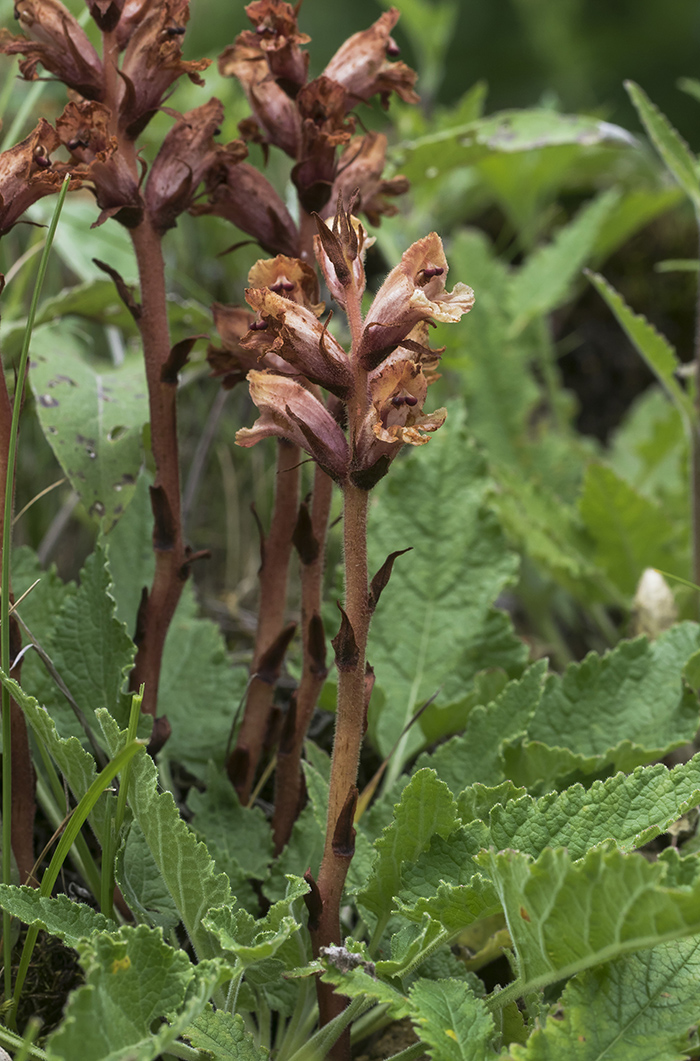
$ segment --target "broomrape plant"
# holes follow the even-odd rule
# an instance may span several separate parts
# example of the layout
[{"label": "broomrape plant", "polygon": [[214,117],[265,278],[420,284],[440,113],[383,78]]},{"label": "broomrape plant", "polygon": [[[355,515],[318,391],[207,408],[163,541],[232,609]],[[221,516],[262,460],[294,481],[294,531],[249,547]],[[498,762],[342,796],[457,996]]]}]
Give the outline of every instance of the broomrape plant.
[{"label": "broomrape plant", "polygon": [[[493,180],[528,249],[538,221],[497,180],[500,165],[521,170],[523,204],[541,201],[542,152],[566,147],[578,163],[599,143],[624,154],[626,174],[634,170],[638,142],[608,123],[536,110],[483,118],[478,91],[428,121],[417,109],[416,74],[398,58],[395,7],[342,45],[314,79],[297,8],[278,0],[255,0],[245,9],[251,24],[218,58],[220,78],[235,78],[250,111],[228,144],[216,140],[236,100],[173,110],[169,96],[181,78],[203,87],[209,59],[184,59],[188,0],[89,0],[81,19],[56,0],[15,0],[18,34],[0,30],[0,49],[30,82],[47,75],[71,91],[63,111],[0,154],[0,233],[14,249],[22,220],[42,198],[61,192],[27,320],[16,319],[30,254],[7,268],[4,369],[0,376],[0,479],[4,492],[2,607],[4,1018],[0,1039],[17,1056],[54,1061],[175,1058],[238,1061],[344,1059],[392,1028],[393,1046],[380,1039],[374,1056],[447,1061],[685,1058],[697,1056],[700,905],[696,807],[700,804],[700,758],[661,759],[692,741],[698,727],[700,628],[657,575],[642,579],[633,615],[644,636],[620,639],[615,617],[628,612],[645,565],[688,574],[696,500],[697,395],[683,389],[664,341],[598,277],[593,278],[669,394],[651,396],[646,429],[633,419],[615,459],[577,438],[558,379],[547,315],[570,301],[582,265],[599,260],[619,208],[627,233],[652,207],[626,188],[609,188],[515,267],[494,258],[485,237],[458,225],[447,253],[460,280],[448,291],[446,251],[428,220],[460,189]],[[236,420],[235,441],[251,465],[265,446],[275,445],[274,498],[260,541],[257,612],[243,669],[214,623],[198,614],[189,575],[209,551],[188,542],[189,486],[182,492],[179,413],[191,416],[193,382],[208,371],[222,385],[214,409],[244,380],[258,418]],[[76,583],[64,582],[28,548],[11,548],[19,412],[38,423],[98,536]],[[219,341],[200,355],[192,318],[211,331],[208,308],[168,298],[165,265],[176,227],[211,238],[232,225],[264,253],[248,270],[248,286],[210,307]],[[88,194],[95,232],[81,235],[105,276],[40,299],[52,241]],[[42,929],[75,950],[80,968],[43,1032],[30,1020],[42,991],[31,986]],[[636,86],[631,91],[654,144],[696,206],[696,159]],[[452,7],[409,4],[405,22],[434,84]],[[416,183],[401,230],[389,227],[409,186],[366,104],[387,105],[399,97],[403,163]],[[598,651],[576,663],[556,623],[563,600],[585,612]],[[46,868],[33,843],[36,801],[58,844]],[[93,347],[116,334],[125,358],[111,365]],[[215,428],[212,413],[192,459],[200,471]],[[664,476],[654,472],[652,439],[666,439]],[[520,559],[519,607],[505,611]],[[390,271],[372,296],[380,256]],[[515,632],[511,610],[528,629],[529,644]],[[681,475],[690,462],[692,506]],[[332,741],[319,723],[335,714]],[[664,186],[656,209],[676,202]],[[29,927],[14,955],[18,921]],[[330,589],[337,559],[343,588]]]}]

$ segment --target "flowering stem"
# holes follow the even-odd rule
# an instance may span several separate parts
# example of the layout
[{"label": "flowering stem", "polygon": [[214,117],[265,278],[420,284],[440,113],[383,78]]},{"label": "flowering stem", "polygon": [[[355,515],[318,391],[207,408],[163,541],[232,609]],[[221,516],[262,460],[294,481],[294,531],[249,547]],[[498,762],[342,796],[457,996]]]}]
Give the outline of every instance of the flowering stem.
[{"label": "flowering stem", "polygon": [[292,537],[297,517],[300,453],[299,447],[285,440],[278,442],[275,502],[268,536],[261,543],[262,562],[259,573],[260,603],[250,681],[243,718],[235,746],[227,762],[227,771],[242,803],[248,802],[261,753],[263,749],[273,703],[274,690],[283,654],[284,623],[289,562],[292,548]]},{"label": "flowering stem", "polygon": [[315,471],[311,516],[311,533],[316,554],[314,558],[301,564],[301,614],[303,645],[302,675],[296,695],[294,710],[290,718],[293,728],[289,736],[283,734],[278,751],[275,781],[275,805],[273,819],[274,848],[278,854],[288,841],[299,810],[301,791],[301,757],[304,740],[321,690],[327,674],[325,663],[325,638],[320,618],[326,537],[333,487],[331,478],[317,465]]},{"label": "flowering stem", "polygon": [[[138,323],[142,339],[149,396],[152,450],[156,469],[155,483],[151,490],[151,500],[154,517],[153,541],[156,565],[152,587],[142,598],[136,629],[137,656],[130,681],[133,690],[145,685],[143,711],[155,717],[163,649],[168,628],[180,598],[188,572],[182,529],[177,428],[177,374],[166,371],[170,348],[166,293],[161,239],[146,213],[143,222],[130,232],[138,264],[142,305]],[[153,732],[153,745],[160,747],[168,737],[169,727],[165,719]]]},{"label": "flowering stem", "polygon": [[[314,954],[318,953],[319,947],[340,943],[340,907],[345,880],[354,852],[354,813],[357,800],[356,784],[360,751],[365,728],[365,675],[367,639],[371,614],[368,587],[367,531],[368,492],[348,482],[344,486],[344,538],[345,610],[349,627],[342,647],[337,643],[343,636],[343,626],[336,642],[336,658],[339,674],[336,725],[330,776],[328,813],[324,851],[317,884],[321,910],[311,931]],[[368,375],[359,361],[358,352],[362,331],[361,293],[354,285],[347,289],[346,308],[352,341],[351,357],[355,378],[354,392],[347,404],[350,440],[353,444],[368,403]],[[317,981],[321,1027],[345,1008],[348,1000],[334,992],[329,986]],[[339,1061],[349,1057],[349,1036],[343,1036],[334,1047],[331,1056]]]}]

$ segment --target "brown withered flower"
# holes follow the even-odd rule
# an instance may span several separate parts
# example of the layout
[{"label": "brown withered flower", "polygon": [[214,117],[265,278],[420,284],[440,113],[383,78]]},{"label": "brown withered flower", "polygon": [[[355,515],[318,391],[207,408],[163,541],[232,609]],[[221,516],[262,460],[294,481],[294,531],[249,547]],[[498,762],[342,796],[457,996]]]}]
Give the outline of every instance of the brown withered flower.
[{"label": "brown withered flower", "polygon": [[379,93],[382,105],[386,109],[391,93],[395,92],[406,103],[416,103],[420,100],[413,87],[418,76],[405,63],[392,61],[400,51],[390,34],[401,14],[396,7],[386,12],[368,29],[354,34],[337,51],[324,71],[325,76],[341,84],[345,90],[347,111],[353,109],[359,101],[367,101]]},{"label": "brown withered flower", "polygon": [[[239,127],[245,138],[262,141],[280,148],[292,158],[297,159],[301,143],[301,120],[295,103],[274,78],[269,68],[269,53],[265,52],[255,39],[251,42],[240,37],[235,42],[224,50],[218,61],[219,70],[223,76],[235,76],[243,87],[254,117],[252,126],[249,119]],[[255,133],[255,124],[263,132],[264,138]]]},{"label": "brown withered flower", "polygon": [[[59,190],[64,178],[64,171],[53,166],[50,155],[60,144],[60,139],[55,129],[43,117],[31,134],[20,143],[0,154],[0,236],[8,232],[30,206],[40,199]],[[70,191],[79,188],[81,184],[79,179],[71,180]]]},{"label": "brown withered flower", "polygon": [[254,27],[254,31],[247,31],[239,36],[244,43],[256,43],[266,55],[270,72],[284,91],[293,98],[307,79],[309,56],[300,46],[309,42],[311,37],[299,31],[296,12],[292,5],[282,0],[253,0],[245,10]]},{"label": "brown withered flower", "polygon": [[262,414],[252,427],[239,430],[236,435],[236,443],[244,447],[251,447],[263,438],[273,436],[285,438],[303,448],[331,478],[341,483],[345,480],[350,458],[349,448],[343,431],[321,400],[295,379],[272,372],[253,371],[248,373],[250,396]]},{"label": "brown withered flower", "polygon": [[246,290],[246,301],[257,314],[263,328],[251,332],[242,342],[242,346],[264,353],[274,353],[289,363],[297,372],[308,380],[322,386],[342,399],[347,399],[353,387],[353,373],[345,351],[312,311],[267,288],[255,288]]},{"label": "brown withered flower", "polygon": [[343,198],[339,196],[334,217],[325,221],[317,218],[318,235],[314,236],[314,252],[330,293],[336,302],[342,307],[346,308],[346,288],[351,285],[361,294],[365,288],[364,258],[367,249],[375,243],[375,237],[368,237],[364,225],[351,213],[355,201],[351,202],[348,210],[343,209]]},{"label": "brown withered flower", "polygon": [[212,214],[226,219],[254,238],[266,252],[274,254],[278,253],[295,256],[299,245],[298,231],[285,205],[269,181],[253,166],[240,160],[239,151],[228,146],[217,148],[214,161],[205,174],[204,181],[208,198],[206,203],[195,203],[190,212],[195,215]]},{"label": "brown withered flower", "polygon": [[298,164],[293,168],[291,176],[296,187],[301,204],[308,213],[321,211],[330,198],[336,174],[336,155],[338,147],[348,143],[355,128],[354,119],[346,117],[345,90],[329,78],[322,76],[309,83],[299,92],[296,101],[301,119],[301,144]]},{"label": "brown withered flower", "polygon": [[[196,190],[217,158],[217,145],[214,140],[223,119],[223,104],[213,97],[209,102],[184,114],[175,114],[176,122],[165,138],[150,170],[145,189],[145,201],[153,224],[161,233],[175,226],[178,216],[192,206]],[[227,144],[228,157],[238,156],[242,161],[247,155],[247,149],[241,140]]]},{"label": "brown withered flower", "polygon": [[472,289],[463,283],[457,283],[452,292],[445,291],[445,279],[448,268],[441,240],[436,233],[432,233],[410,246],[403,255],[400,262],[389,274],[374,299],[365,320],[359,351],[360,361],[368,371],[376,368],[409,334],[420,321],[429,320],[445,322],[456,322],[473,307],[474,297]]},{"label": "brown withered flower", "polygon": [[429,382],[419,361],[415,361],[413,351],[400,347],[369,375],[370,404],[368,412],[361,424],[355,441],[351,478],[358,486],[367,489],[374,485],[384,475],[404,444],[422,445],[429,441],[429,435],[445,423],[447,412],[444,407],[426,415],[423,411]]},{"label": "brown withered flower", "polygon": [[387,137],[382,133],[370,132],[363,136],[353,138],[346,146],[338,161],[335,181],[332,191],[332,202],[320,212],[323,217],[331,216],[333,205],[339,197],[348,202],[353,194],[357,193],[357,201],[354,208],[357,213],[363,212],[371,224],[378,227],[382,216],[395,216],[399,208],[393,203],[389,202],[387,198],[405,194],[409,188],[409,181],[400,174],[388,180],[382,177],[386,159]]},{"label": "brown withered flower", "polygon": [[118,141],[109,131],[111,112],[103,104],[92,101],[70,101],[66,106],[61,116],[57,119],[56,128],[62,142],[78,165],[74,170],[83,181],[89,181],[101,212],[93,227],[101,224],[111,216],[130,229],[140,224],[143,214],[143,203],[138,184],[129,165],[118,150]]},{"label": "brown withered flower", "polygon": [[0,30],[0,53],[11,55],[21,54],[27,57],[18,64],[25,81],[37,79],[36,67],[40,63],[50,73],[87,99],[100,100],[103,95],[103,70],[101,60],[78,22],[59,0],[15,0],[14,14],[27,37],[11,35],[6,29]]},{"label": "brown withered flower", "polygon": [[268,368],[282,374],[295,374],[295,370],[283,360],[273,354],[259,356],[255,350],[242,348],[240,341],[251,328],[255,329],[256,318],[252,312],[241,307],[214,303],[212,309],[215,325],[223,344],[222,348],[210,345],[207,354],[207,360],[211,370],[210,376],[220,378],[223,389],[231,389],[246,378],[249,370]]},{"label": "brown withered flower", "polygon": [[124,6],[125,0],[86,0],[87,5],[91,16],[100,30],[104,32],[112,32],[115,28],[120,19]]},{"label": "brown withered flower", "polygon": [[135,139],[161,106],[168,90],[184,73],[197,85],[205,84],[199,73],[210,65],[209,59],[186,61],[182,59],[182,40],[189,17],[189,0],[162,0],[149,6],[143,18],[138,23],[128,41],[120,71],[123,87],[120,100],[120,127],[128,138]]}]

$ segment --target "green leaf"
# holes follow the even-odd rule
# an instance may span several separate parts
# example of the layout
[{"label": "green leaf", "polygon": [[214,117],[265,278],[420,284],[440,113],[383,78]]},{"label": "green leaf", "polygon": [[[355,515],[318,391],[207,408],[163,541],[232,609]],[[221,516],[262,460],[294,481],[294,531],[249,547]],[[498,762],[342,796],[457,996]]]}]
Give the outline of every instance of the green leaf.
[{"label": "green leaf", "polygon": [[512,333],[518,334],[530,320],[548,313],[569,299],[571,286],[578,277],[584,262],[589,258],[601,229],[620,200],[620,193],[615,189],[610,189],[586,204],[572,220],[557,232],[551,243],[537,249],[527,258],[525,263],[512,277],[510,289],[510,312],[513,318]]},{"label": "green leaf", "polygon": [[625,854],[617,850],[595,849],[575,863],[566,850],[547,848],[536,861],[517,851],[485,852],[476,859],[488,870],[503,905],[508,929],[517,955],[518,985],[504,990],[503,1000],[516,993],[524,994],[626,954],[700,932],[700,883],[691,888],[664,887],[665,865],[650,863],[639,853]]},{"label": "green leaf", "polygon": [[234,668],[229,661],[225,640],[217,624],[210,619],[200,618],[193,585],[190,581],[185,587],[166,639],[159,688],[159,705],[170,721],[172,732],[164,750],[169,758],[182,764],[196,776],[204,777],[210,759],[222,767],[226,748],[237,708],[244,694],[248,676],[247,670],[241,666]]},{"label": "green leaf", "polygon": [[242,807],[236,793],[227,776],[218,770],[210,767],[206,777],[207,788],[204,794],[193,787],[188,796],[188,806],[193,811],[192,826],[204,839],[208,849],[220,869],[229,872],[229,868],[235,867],[247,876],[261,881],[267,877],[273,856],[273,848],[270,824],[260,807]]},{"label": "green leaf", "polygon": [[[483,459],[466,435],[461,411],[454,407],[447,424],[420,453],[410,454],[383,480],[370,516],[369,549],[371,571],[378,570],[390,552],[411,546],[413,551],[399,559],[373,620],[367,652],[387,701],[372,729],[381,754],[388,755],[402,730],[422,703],[440,691],[448,675],[477,634],[501,588],[513,578],[518,560],[507,548],[500,526],[486,503],[489,486]],[[422,744],[420,732],[414,727],[402,737],[392,758],[387,785],[400,773],[403,763]],[[404,617],[401,639],[396,638],[396,615]],[[454,490],[454,482],[462,484],[459,491]],[[489,666],[486,658],[479,669]]]},{"label": "green leaf", "polygon": [[[80,574],[79,588],[75,594],[68,595],[61,609],[50,644],[52,661],[89,723],[94,724],[94,711],[104,707],[117,721],[122,729],[127,727],[130,698],[123,693],[126,677],[133,664],[136,649],[123,624],[115,617],[115,602],[111,593],[112,583],[104,547],[98,540],[94,552],[88,557]],[[82,733],[73,722],[74,732]]]},{"label": "green leaf", "polygon": [[488,821],[490,810],[499,805],[503,806],[526,795],[526,789],[516,786],[508,779],[494,787],[488,787],[480,783],[474,783],[459,794],[458,801],[458,814],[463,823],[467,824],[474,820]]},{"label": "green leaf", "polygon": [[[672,749],[692,739],[698,724],[698,706],[696,694],[685,685],[681,676],[685,663],[698,649],[700,634],[697,623],[679,623],[652,642],[643,637],[623,642],[603,657],[591,652],[581,663],[570,663],[563,676],[548,676],[543,695],[528,727],[528,740],[556,750],[563,749],[569,753],[566,771],[579,769],[589,773],[610,765],[619,770],[627,770],[659,758]],[[521,774],[515,772],[517,756],[505,749],[505,765],[516,784]]]},{"label": "green leaf", "polygon": [[117,369],[108,369],[88,362],[82,353],[83,344],[70,321],[60,321],[36,329],[33,335],[31,368],[29,376],[36,402],[37,414],[43,431],[57,459],[88,512],[107,530],[115,524],[131,499],[142,460],[142,427],[149,419],[147,390],[142,358],[130,360]]},{"label": "green leaf", "polygon": [[610,580],[629,596],[633,595],[645,567],[656,567],[681,574],[685,569],[678,565],[677,528],[660,505],[644,497],[618,476],[612,469],[601,464],[592,464],[587,469],[580,504],[580,512],[587,529],[595,544],[595,560]]},{"label": "green leaf", "polygon": [[118,618],[127,625],[128,631],[135,631],[137,615],[143,589],[151,586],[155,568],[154,552],[152,542],[153,518],[150,501],[149,488],[153,480],[148,472],[142,471],[138,477],[131,504],[107,538],[109,550],[109,563],[114,585],[112,592],[115,599]]},{"label": "green leaf", "polygon": [[697,160],[684,141],[665,116],[651,101],[638,84],[627,80],[625,86],[647,132],[664,162],[693,204],[697,213],[700,213],[700,184],[697,171]]},{"label": "green leaf", "polygon": [[395,1021],[408,1015],[410,1009],[407,998],[393,986],[376,977],[376,966],[367,960],[366,946],[347,937],[344,947],[334,947],[326,948],[321,960],[323,971],[321,978],[324,983],[330,983],[341,989],[343,994],[351,998],[363,997],[388,1007],[387,1012]]},{"label": "green leaf", "polygon": [[[129,776],[129,804],[140,827],[158,869],[179,913],[196,953],[200,959],[214,957],[219,953],[218,944],[201,922],[208,909],[231,902],[230,886],[226,874],[216,874],[216,867],[204,844],[199,841],[181,817],[170,792],[159,792],[157,767],[149,756],[142,755],[132,761]],[[123,738],[113,720],[102,711],[100,720],[111,754],[115,754]]]},{"label": "green leaf", "polygon": [[[0,680],[10,691],[11,696],[21,708],[27,722],[38,740],[42,741],[67,782],[77,802],[83,797],[97,776],[94,757],[85,750],[77,737],[61,738],[53,720],[35,698],[30,696],[12,679],[8,679],[0,671]],[[90,815],[89,822],[101,844],[106,831],[110,826],[112,816],[106,794],[102,793]]]},{"label": "green leaf", "polygon": [[524,733],[541,700],[547,662],[542,660],[530,667],[522,678],[509,683],[495,701],[485,707],[475,707],[468,717],[464,733],[441,745],[432,755],[424,754],[418,759],[417,768],[432,767],[455,795],[476,781],[489,786],[498,784],[505,778],[500,763],[500,751],[505,741]]},{"label": "green leaf", "polygon": [[434,835],[448,836],[457,823],[457,806],[447,785],[440,781],[434,771],[425,769],[417,772],[403,791],[400,802],[394,809],[394,819],[375,843],[376,855],[369,880],[357,897],[358,901],[380,921],[387,919],[400,886],[402,865],[414,861],[427,846]]},{"label": "green leaf", "polygon": [[629,133],[619,127],[584,116],[564,115],[545,109],[521,109],[501,112],[468,124],[442,130],[399,145],[397,164],[410,179],[421,183],[425,178],[432,179],[456,166],[467,166],[491,154],[525,152],[540,148],[571,144],[587,146],[603,143],[614,143],[628,145],[634,142]]},{"label": "green leaf", "polygon": [[[141,926],[134,928],[125,926],[115,935],[102,934],[76,945],[86,974],[86,983],[70,996],[63,1024],[47,1041],[47,1054],[51,1061],[72,1061],[79,1056],[84,1061],[151,1061],[167,1050],[202,1011],[219,978],[220,968],[217,963],[204,962],[195,967],[184,952],[166,946],[160,932]],[[155,1032],[152,1025],[165,1017],[169,1023],[158,1023]]]},{"label": "green leaf", "polygon": [[308,867],[314,871],[320,864],[324,847],[325,829],[319,827],[312,804],[307,804],[295,822],[289,842],[272,866],[270,878],[263,884],[263,895],[272,902],[282,899],[286,891],[288,874],[302,876]]},{"label": "green leaf", "polygon": [[697,985],[700,974],[700,943],[696,937],[661,945],[584,972],[569,981],[557,1005],[556,1015],[549,1017],[543,1027],[534,1029],[526,1046],[512,1046],[502,1061],[559,1061],[564,1057],[573,1061],[672,1061],[685,1057],[689,1047],[689,1028],[697,1023]]},{"label": "green leaf", "polygon": [[680,363],[676,353],[671,345],[643,315],[634,313],[615,289],[599,274],[587,272],[586,275],[606,302],[638,352],[664,388],[685,420],[692,422],[694,414],[690,400],[674,377]]},{"label": "green leaf", "polygon": [[60,938],[69,946],[75,947],[79,939],[91,937],[94,933],[112,930],[115,924],[86,904],[74,902],[63,894],[50,898],[42,896],[37,889],[26,886],[0,885],[0,906],[28,926],[38,926],[51,934]]},{"label": "green leaf", "polygon": [[206,1008],[182,1034],[196,1049],[210,1051],[217,1061],[265,1061],[269,1056],[268,1051],[255,1045],[252,1035],[246,1031],[244,1021],[239,1014],[232,1015],[221,1009],[214,1010],[210,1005]]},{"label": "green leaf", "polygon": [[180,920],[180,915],[161,875],[138,823],[132,822],[116,856],[115,875],[117,883],[136,920],[149,926],[161,928],[166,933],[177,927]]},{"label": "green leaf", "polygon": [[264,918],[257,920],[244,911],[235,909],[230,906],[212,909],[206,914],[205,923],[216,937],[224,951],[241,963],[248,973],[253,966],[275,956],[280,958],[287,969],[293,969],[305,963],[305,948],[295,939],[292,946],[286,946],[301,929],[301,910],[303,906],[303,897],[309,892],[309,886],[302,878],[293,878],[288,881],[286,897],[271,906]]},{"label": "green leaf", "polygon": [[498,1056],[490,1045],[496,1034],[493,1020],[483,1001],[476,997],[464,981],[450,979],[437,981],[420,979],[409,988],[409,1000],[411,1007],[411,1018],[422,1042],[428,1045],[430,1057],[435,1061],[488,1061]]},{"label": "green leaf", "polygon": [[700,754],[689,761],[670,770],[662,764],[637,768],[629,775],[620,773],[604,781],[596,780],[588,790],[577,784],[560,793],[548,793],[537,801],[528,795],[507,803],[496,803],[491,810],[489,821],[491,841],[497,850],[511,848],[537,857],[548,847],[566,847],[572,860],[580,859],[590,848],[611,839],[624,851],[633,851],[662,833],[692,807],[700,803]]}]

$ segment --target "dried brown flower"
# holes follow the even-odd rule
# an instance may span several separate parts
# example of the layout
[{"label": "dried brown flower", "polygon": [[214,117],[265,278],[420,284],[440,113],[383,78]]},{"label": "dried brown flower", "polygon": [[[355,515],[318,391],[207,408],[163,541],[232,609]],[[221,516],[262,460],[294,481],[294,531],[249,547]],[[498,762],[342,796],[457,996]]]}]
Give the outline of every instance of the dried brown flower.
[{"label": "dried brown flower", "polygon": [[[225,49],[218,61],[220,73],[224,76],[236,76],[244,89],[256,123],[265,135],[267,142],[279,147],[293,158],[297,158],[301,143],[301,123],[296,105],[271,74],[269,64],[269,56],[255,39],[251,43],[239,37],[234,44]],[[241,133],[249,139],[258,139],[249,120],[241,126]]]},{"label": "dried brown flower", "polygon": [[292,5],[281,0],[255,0],[246,7],[246,13],[254,26],[254,31],[242,34],[241,39],[250,44],[254,40],[267,57],[270,72],[280,86],[289,96],[294,97],[307,79],[309,56],[299,46],[309,42],[311,37],[299,31],[296,12]]},{"label": "dried brown flower", "polygon": [[4,29],[0,30],[0,52],[10,55],[19,54],[26,56],[18,65],[25,80],[37,79],[36,67],[39,63],[69,87],[88,99],[99,100],[103,97],[103,73],[102,64],[95,50],[77,21],[59,0],[15,0],[15,17],[28,37],[14,36]]},{"label": "dried brown flower", "polygon": [[[354,208],[357,213],[363,212],[372,225],[379,226],[382,216],[394,216],[398,211],[398,207],[386,198],[405,194],[410,186],[406,177],[398,176],[386,180],[382,178],[386,160],[387,137],[378,132],[370,132],[365,135],[351,140],[338,160],[336,176],[332,191],[333,204],[341,196],[344,201],[349,201],[352,195],[357,193],[357,201]],[[332,211],[330,203],[320,214],[328,217]]]},{"label": "dried brown flower", "polygon": [[211,65],[208,59],[186,61],[182,59],[182,39],[189,16],[189,0],[162,0],[149,8],[129,39],[120,72],[124,84],[120,102],[120,127],[128,138],[133,139],[143,130],[164,100],[165,95],[176,80],[185,73],[195,84],[205,84],[198,73]]},{"label": "dried brown flower", "polygon": [[[176,114],[176,123],[166,136],[149,173],[145,191],[146,205],[155,227],[162,233],[175,226],[178,216],[192,206],[195,193],[206,173],[216,161],[217,145],[214,140],[223,119],[223,104],[213,97],[209,102],[184,114]],[[248,153],[243,141],[236,141],[226,146],[230,157],[236,155],[242,160]]]},{"label": "dried brown flower", "polygon": [[[53,166],[49,155],[60,145],[60,139],[55,129],[42,117],[36,127],[25,140],[0,154],[0,236],[9,231],[31,205],[45,196],[58,191],[64,179],[64,171]],[[76,179],[70,185],[71,190],[80,187],[80,180]]]},{"label": "dried brown flower", "polygon": [[335,54],[323,73],[344,87],[347,98],[347,109],[351,110],[360,101],[367,101],[373,96],[379,93],[383,107],[387,107],[390,94],[394,92],[407,103],[416,103],[419,99],[413,88],[418,75],[402,62],[392,62],[391,58],[399,54],[399,50],[390,33],[401,15],[396,7],[386,12],[368,29],[355,34],[346,41]]}]

